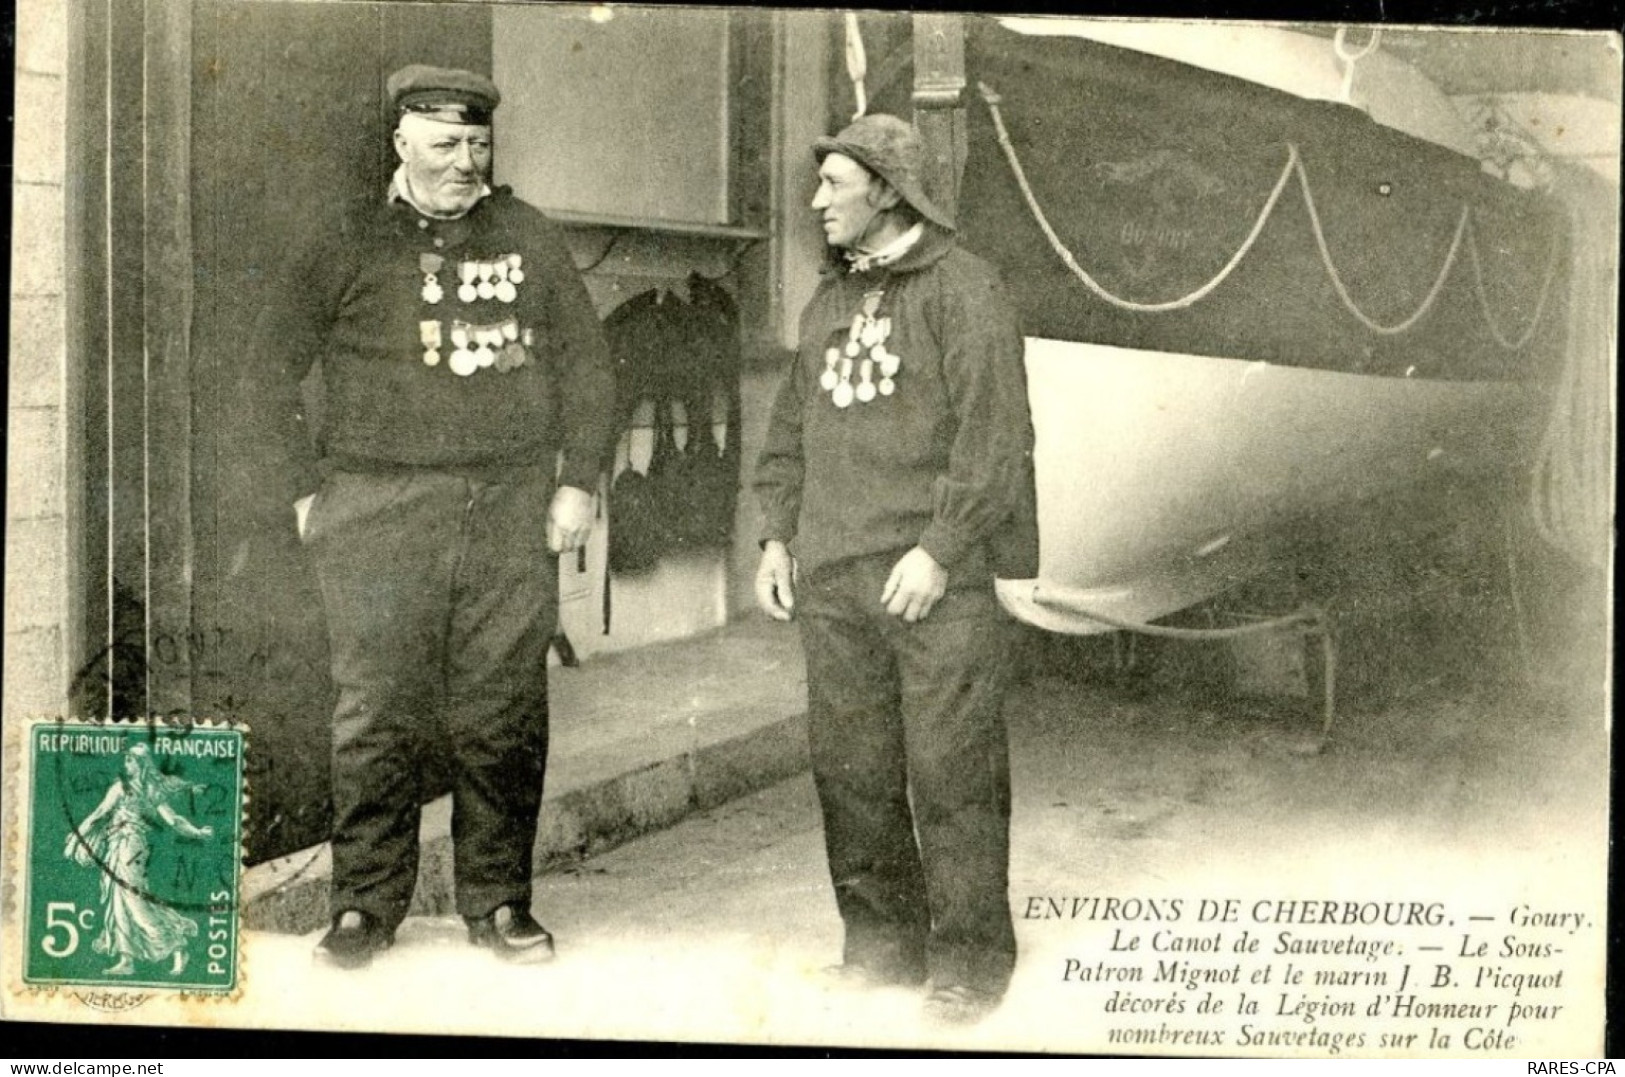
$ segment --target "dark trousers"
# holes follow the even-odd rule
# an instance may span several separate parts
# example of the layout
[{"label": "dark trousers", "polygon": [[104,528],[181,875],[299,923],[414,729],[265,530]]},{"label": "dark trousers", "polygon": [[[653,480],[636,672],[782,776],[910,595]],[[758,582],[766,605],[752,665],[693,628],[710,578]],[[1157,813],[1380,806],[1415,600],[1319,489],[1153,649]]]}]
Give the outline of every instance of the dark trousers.
[{"label": "dark trousers", "polygon": [[883,586],[899,554],[850,560],[823,568],[800,583],[797,612],[807,664],[811,758],[822,811],[830,872],[845,929],[844,960],[902,979],[927,975],[936,986],[963,985],[1002,995],[1013,971],[1016,949],[1008,899],[1010,793],[1006,734],[1001,705],[1008,666],[1009,626],[996,603],[990,579],[950,580],[950,589],[925,620],[911,625],[885,612],[880,600]]},{"label": "dark trousers", "polygon": [[462,916],[484,916],[505,902],[530,902],[533,852],[547,752],[547,649],[556,619],[557,562],[546,546],[547,514],[553,487],[549,476],[497,484],[438,472],[377,475],[340,472],[328,477],[307,518],[306,543],[315,559],[327,618],[337,699],[333,743],[332,908],[364,910],[390,926],[405,918],[416,879],[422,781],[427,762],[452,777],[455,904]]}]

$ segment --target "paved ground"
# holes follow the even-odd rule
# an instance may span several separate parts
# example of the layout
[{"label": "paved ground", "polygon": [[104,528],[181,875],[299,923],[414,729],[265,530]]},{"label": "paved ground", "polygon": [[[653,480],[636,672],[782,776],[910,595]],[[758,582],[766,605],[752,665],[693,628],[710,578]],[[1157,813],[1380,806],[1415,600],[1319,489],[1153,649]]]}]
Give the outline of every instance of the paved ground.
[{"label": "paved ground", "polygon": [[[806,769],[802,659],[794,626],[740,621],[698,637],[596,657],[574,669],[555,669],[550,677],[551,719],[547,780],[536,851],[538,868],[572,862]],[[251,927],[298,935],[326,924],[331,862],[326,844],[254,865],[245,876],[246,921]],[[428,916],[452,912],[451,797],[441,796],[426,806],[420,833],[422,856],[412,912]]]},{"label": "paved ground", "polygon": [[[407,921],[396,948],[360,974],[315,969],[309,956],[318,934],[248,933],[243,996],[235,1002],[152,1000],[123,1016],[84,1013],[96,1021],[726,1043],[1120,1053],[1108,1030],[1125,1025],[1156,1028],[1166,1012],[1108,1013],[1114,983],[1069,981],[1067,968],[1144,966],[1156,929],[1199,942],[1211,933],[1198,908],[1234,901],[1244,920],[1224,929],[1230,946],[1260,900],[1439,904],[1444,926],[1358,934],[1398,939],[1404,954],[1382,966],[1414,965],[1419,980],[1441,960],[1467,976],[1480,968],[1564,975],[1563,991],[1540,995],[1565,1006],[1546,1023],[1523,1022],[1524,1041],[1501,1054],[1558,1057],[1598,1052],[1607,849],[1608,746],[1602,630],[1582,631],[1575,611],[1593,594],[1548,587],[1521,623],[1563,626],[1563,632],[1523,630],[1492,604],[1451,605],[1412,624],[1384,618],[1342,625],[1338,722],[1328,743],[1317,738],[1318,714],[1300,701],[1251,701],[1213,691],[1223,651],[1136,644],[1133,669],[1118,668],[1129,651],[1106,640],[1029,639],[1022,683],[1008,701],[1015,797],[1011,893],[1022,957],[1006,1005],[974,1030],[942,1031],[920,1021],[918,997],[904,990],[858,995],[828,992],[814,974],[838,958],[840,940],[810,780],[803,774],[587,859],[562,862],[537,882],[537,913],[559,936],[560,960],[544,969],[510,969],[467,947],[458,921],[429,915]],[[759,656],[735,665],[719,654],[696,665],[685,650],[626,661],[678,663],[647,682],[706,693],[743,693],[739,720],[784,704],[792,666],[764,635]],[[1549,957],[1456,961],[1460,934],[1479,931],[1500,950],[1506,935],[1531,936],[1508,921],[1521,906],[1585,915],[1577,930],[1533,933],[1555,947]],[[618,688],[596,697],[602,722],[653,710],[670,716],[657,737],[689,743],[701,695],[660,703],[606,664]],[[1050,913],[1093,907],[1093,899],[1185,910],[1177,923]],[[1288,1016],[1259,1023],[1314,1033],[1370,1027],[1360,1018],[1309,1021]],[[582,721],[575,732],[588,759],[627,732]],[[1201,997],[1175,985],[1134,984],[1135,998]],[[1142,936],[1141,954],[1112,951],[1119,929]],[[1173,951],[1170,956],[1221,967],[1234,959]],[[1237,1033],[1235,1019],[1207,1017],[1193,1023]],[[1360,962],[1327,958],[1333,968],[1362,970]],[[1273,942],[1279,924],[1256,928]]]},{"label": "paved ground", "polygon": [[[1443,901],[1453,920],[1481,913],[1502,919],[1522,900],[1599,907],[1605,869],[1607,758],[1598,700],[1567,689],[1587,680],[1556,676],[1527,691],[1510,675],[1473,665],[1393,691],[1374,706],[1350,701],[1329,746],[1317,753],[1312,718],[1292,708],[1071,679],[1037,664],[1033,678],[1010,700],[1016,802],[1011,897],[1019,915],[1032,899],[1108,896],[1161,900],[1345,899]],[[467,949],[455,920],[409,921],[397,949],[363,974],[318,973],[308,966],[312,937],[258,936],[251,941],[252,976],[298,987],[271,1021],[371,1028],[516,1033],[533,1036],[1105,1052],[1101,988],[1062,983],[1064,961],[1105,955],[1113,924],[1020,918],[1021,965],[1006,1006],[974,1031],[946,1032],[920,1022],[917,997],[902,991],[856,996],[826,992],[810,975],[839,955],[839,937],[810,780],[802,776],[541,879],[537,911],[560,938],[561,959],[545,970],[500,969]],[[1571,948],[1570,982],[1600,974],[1601,927]],[[1546,1032],[1580,1052],[1596,1020],[1573,1008]]]}]

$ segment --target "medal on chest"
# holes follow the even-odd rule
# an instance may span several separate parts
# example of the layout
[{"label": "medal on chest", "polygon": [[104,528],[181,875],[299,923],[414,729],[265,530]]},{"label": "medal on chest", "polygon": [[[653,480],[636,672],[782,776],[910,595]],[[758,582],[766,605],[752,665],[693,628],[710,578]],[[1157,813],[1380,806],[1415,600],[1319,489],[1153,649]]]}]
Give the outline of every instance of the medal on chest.
[{"label": "medal on chest", "polygon": [[516,320],[510,318],[501,324],[496,331],[498,337],[494,362],[495,369],[501,372],[507,372],[525,364],[525,349],[518,343],[521,335],[520,328]]},{"label": "medal on chest", "polygon": [[512,303],[518,295],[516,287],[509,278],[509,267],[506,259],[493,263],[493,270],[494,280],[492,290],[494,297],[504,303]]},{"label": "medal on chest", "polygon": [[[469,377],[484,369],[493,369],[503,373],[519,369],[532,361],[531,348],[534,342],[532,329],[521,327],[514,317],[498,323],[479,326],[456,320],[452,323],[449,336],[454,347],[448,359],[448,368],[459,377]],[[420,328],[425,349],[424,362],[432,367],[439,363],[440,322],[422,322]]]},{"label": "medal on chest", "polygon": [[472,341],[469,327],[461,323],[455,323],[451,331],[451,339],[455,347],[450,356],[449,365],[452,372],[463,377],[472,375],[478,368],[473,352],[469,346]]},{"label": "medal on chest", "polygon": [[[461,260],[456,265],[457,297],[465,305],[483,301],[495,300],[505,304],[515,303],[519,296],[519,286],[525,281],[522,255],[513,253],[486,260]],[[437,280],[433,282],[434,298],[430,299],[429,269],[425,268],[426,280],[424,297],[427,302],[438,302],[442,293]],[[435,271],[439,269],[439,256],[425,255],[421,257],[425,265],[427,259],[434,258],[436,262]]]},{"label": "medal on chest", "polygon": [[423,357],[424,363],[429,366],[437,366],[441,359],[440,348],[442,343],[441,324],[438,320],[420,321],[420,339],[424,348]]},{"label": "medal on chest", "polygon": [[478,291],[475,283],[479,267],[477,262],[459,262],[458,269],[458,276],[461,283],[458,290],[458,297],[461,302],[468,304],[475,302],[478,297]]},{"label": "medal on chest", "polygon": [[438,278],[438,273],[444,263],[442,256],[434,253],[422,253],[419,259],[419,267],[423,277],[423,283],[420,294],[424,302],[431,305],[439,303],[443,297],[443,290]]},{"label": "medal on chest", "polygon": [[[500,308],[486,308],[500,321],[452,319],[447,324],[437,319],[418,321],[422,363],[437,368],[444,358],[446,368],[462,379],[491,368],[504,373],[520,369],[533,361],[534,331],[521,326],[517,317],[505,317]],[[440,254],[429,252],[418,254],[418,268],[422,276],[420,297],[425,304],[440,304],[445,298],[445,287],[455,288],[457,300],[466,305],[493,300],[507,305],[516,302],[525,276],[522,256],[516,253],[499,255],[488,260],[474,259],[449,262]],[[441,284],[441,273],[456,276],[446,286]]]},{"label": "medal on chest", "polygon": [[877,395],[891,396],[896,390],[895,379],[900,369],[901,359],[886,347],[892,331],[892,318],[878,315],[885,290],[877,289],[865,293],[860,311],[854,315],[844,344],[830,346],[825,352],[825,367],[819,378],[820,389],[829,393],[835,406],[844,409],[854,402],[865,403],[873,401]]}]

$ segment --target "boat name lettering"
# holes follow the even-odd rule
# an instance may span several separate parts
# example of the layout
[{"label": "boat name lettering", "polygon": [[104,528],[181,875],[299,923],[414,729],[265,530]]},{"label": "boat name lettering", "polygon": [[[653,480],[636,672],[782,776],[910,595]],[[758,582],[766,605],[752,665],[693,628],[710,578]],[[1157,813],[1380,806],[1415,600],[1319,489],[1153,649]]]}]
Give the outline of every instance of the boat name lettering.
[{"label": "boat name lettering", "polygon": [[1123,245],[1134,247],[1156,247],[1174,250],[1184,250],[1190,247],[1195,237],[1194,229],[1161,223],[1154,219],[1150,222],[1142,221],[1126,221],[1120,229],[1120,238]]}]

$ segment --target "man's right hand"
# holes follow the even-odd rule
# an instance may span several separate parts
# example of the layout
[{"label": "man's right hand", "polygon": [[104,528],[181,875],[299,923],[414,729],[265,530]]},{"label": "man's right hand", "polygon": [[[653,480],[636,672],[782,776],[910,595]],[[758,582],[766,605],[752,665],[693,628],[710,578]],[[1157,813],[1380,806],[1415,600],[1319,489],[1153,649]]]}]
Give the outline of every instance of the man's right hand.
[{"label": "man's right hand", "polygon": [[780,621],[791,621],[795,604],[794,593],[795,561],[784,542],[771,540],[765,544],[755,579],[756,598],[761,609],[774,619]]},{"label": "man's right hand", "polygon": [[309,513],[316,494],[310,494],[298,499],[293,505],[296,515],[296,524],[298,536],[301,540],[305,537]]}]

